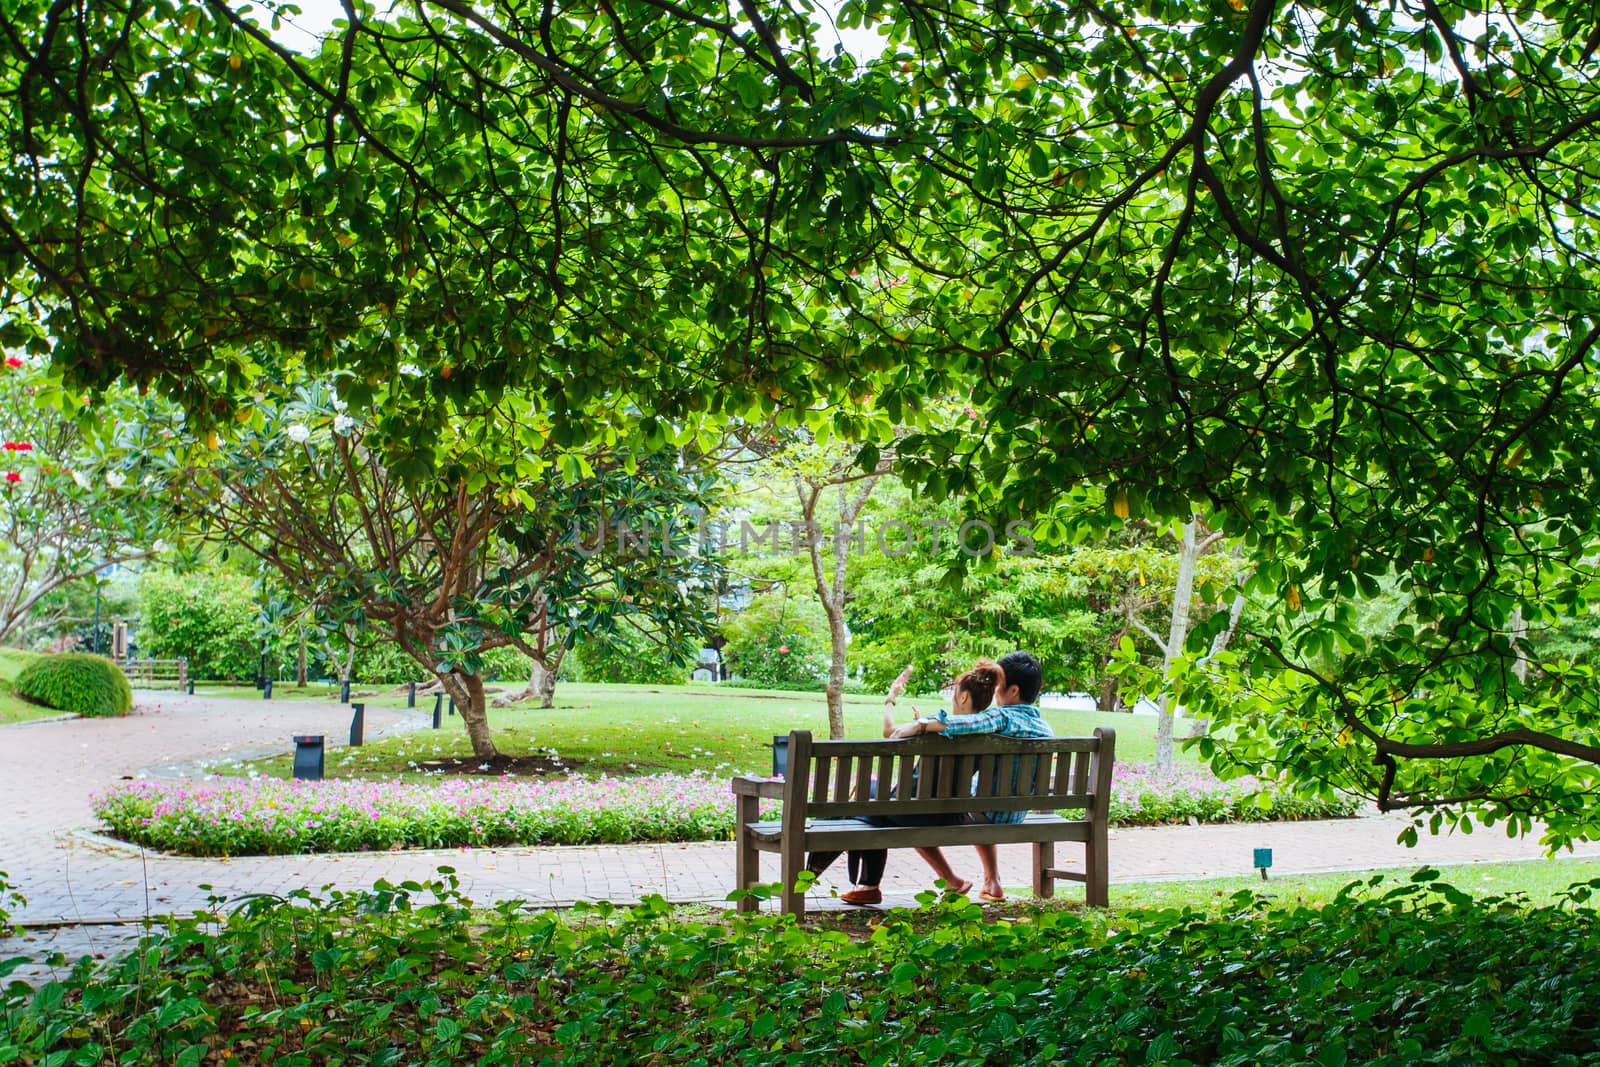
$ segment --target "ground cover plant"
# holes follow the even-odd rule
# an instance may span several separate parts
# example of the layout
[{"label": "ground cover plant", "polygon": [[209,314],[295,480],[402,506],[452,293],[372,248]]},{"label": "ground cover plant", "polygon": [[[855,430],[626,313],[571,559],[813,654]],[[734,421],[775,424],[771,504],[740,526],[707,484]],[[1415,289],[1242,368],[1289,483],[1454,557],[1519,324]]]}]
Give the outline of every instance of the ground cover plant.
[{"label": "ground cover plant", "polygon": [[132,691],[127,678],[116,664],[103,657],[85,653],[60,653],[36,658],[20,671],[15,682],[16,692],[26,699],[52,709],[93,717],[126,715],[132,709]]},{"label": "ground cover plant", "polygon": [[662,775],[630,778],[527,780],[451,778],[429,783],[358,781],[288,782],[275,779],[207,781],[157,780],[119,783],[94,800],[96,813],[113,833],[129,841],[184,854],[214,856],[447,847],[705,840],[730,838],[733,818],[727,781],[707,777]]},{"label": "ground cover plant", "polygon": [[1038,912],[1016,922],[985,923],[979,909],[958,898],[883,915],[874,927],[854,933],[821,920],[804,927],[780,916],[688,918],[656,898],[622,911],[603,905],[563,913],[523,911],[515,904],[474,912],[445,868],[440,881],[318,896],[256,897],[177,924],[119,963],[96,972],[91,961],[36,991],[13,984],[0,1007],[0,1061],[28,1063],[430,1063],[1036,1065],[1063,1063],[1302,1064],[1583,1063],[1600,1049],[1600,1017],[1589,994],[1600,975],[1600,925],[1582,884],[1551,908],[1462,893],[1424,869],[1396,889],[1352,885],[1321,906],[1270,907],[1241,892],[1221,917],[1188,908],[1114,912]]},{"label": "ground cover plant", "polygon": [[[219,856],[418,848],[674,841],[731,839],[734,823],[733,803],[726,778],[701,774],[537,780],[453,776],[425,782],[346,780],[307,782],[276,779],[152,780],[116,783],[93,801],[96,813],[111,833],[133,843],[188,855]],[[1198,770],[1163,775],[1142,767],[1118,767],[1113,783],[1112,822],[1117,825],[1311,818],[1353,814],[1353,802],[1328,803],[1274,792],[1250,778],[1223,783]]]}]

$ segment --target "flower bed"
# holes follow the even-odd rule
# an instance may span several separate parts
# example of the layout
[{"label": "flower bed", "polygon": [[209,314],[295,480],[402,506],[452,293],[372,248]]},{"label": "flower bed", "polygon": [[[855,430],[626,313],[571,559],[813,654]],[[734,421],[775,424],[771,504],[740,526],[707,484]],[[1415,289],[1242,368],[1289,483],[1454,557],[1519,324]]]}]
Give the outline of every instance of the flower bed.
[{"label": "flower bed", "polygon": [[578,779],[539,781],[450,779],[426,784],[356,780],[299,782],[277,780],[143,781],[120,784],[94,799],[95,812],[116,837],[181,854],[204,856],[535,844],[578,844],[719,839],[731,836],[732,816],[727,781],[705,777],[657,776],[623,779]]},{"label": "flower bed", "polygon": [[[206,856],[480,846],[608,843],[729,839],[733,828],[732,800],[725,778],[670,776],[530,781],[507,779],[449,779],[425,784],[348,780],[308,783],[277,780],[145,781],[120,784],[95,799],[95,811],[112,833],[127,841],[181,854]],[[1120,825],[1314,818],[1354,814],[1354,802],[1330,805],[1264,790],[1253,778],[1222,783],[1203,770],[1188,769],[1160,775],[1140,765],[1119,765],[1115,772],[1110,821]]]},{"label": "flower bed", "polygon": [[1145,764],[1119,763],[1114,766],[1110,821],[1114,825],[1132,826],[1183,823],[1191,819],[1204,823],[1250,822],[1345,817],[1355,815],[1359,804],[1352,798],[1345,797],[1329,802],[1281,791],[1250,776],[1222,782],[1203,767],[1180,767],[1164,774]]}]

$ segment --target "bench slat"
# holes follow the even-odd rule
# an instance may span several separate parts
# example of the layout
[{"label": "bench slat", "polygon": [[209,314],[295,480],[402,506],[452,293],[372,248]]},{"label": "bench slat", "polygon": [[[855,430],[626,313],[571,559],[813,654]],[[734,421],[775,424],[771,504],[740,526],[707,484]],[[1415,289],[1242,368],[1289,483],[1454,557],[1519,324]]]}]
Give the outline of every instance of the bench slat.
[{"label": "bench slat", "polygon": [[833,800],[837,802],[847,802],[850,798],[849,794],[850,790],[854,758],[847,754],[838,757],[834,774],[833,795]]},{"label": "bench slat", "polygon": [[867,801],[870,797],[872,760],[868,757],[862,757],[857,763],[855,784],[853,792],[853,798],[859,801]]},{"label": "bench slat", "polygon": [[1066,809],[1088,809],[1093,799],[1087,794],[1065,794],[1056,796],[975,797],[969,796],[906,800],[896,798],[864,801],[811,803],[807,809],[808,816],[828,819],[872,815],[885,816],[965,813],[991,811],[1050,811]]},{"label": "bench slat", "polygon": [[986,755],[977,756],[980,767],[979,775],[975,795],[986,798],[994,796],[997,791],[996,786],[996,769],[1001,757]]},{"label": "bench slat", "polygon": [[[820,820],[808,826],[803,836],[806,851],[915,847],[933,845],[960,845],[984,843],[1006,844],[1045,841],[1085,842],[1091,829],[1087,822],[1067,820],[1052,816],[1036,815],[1021,823],[918,827],[869,827],[855,820]],[[775,852],[781,845],[781,822],[750,823],[747,828],[758,849]]]}]

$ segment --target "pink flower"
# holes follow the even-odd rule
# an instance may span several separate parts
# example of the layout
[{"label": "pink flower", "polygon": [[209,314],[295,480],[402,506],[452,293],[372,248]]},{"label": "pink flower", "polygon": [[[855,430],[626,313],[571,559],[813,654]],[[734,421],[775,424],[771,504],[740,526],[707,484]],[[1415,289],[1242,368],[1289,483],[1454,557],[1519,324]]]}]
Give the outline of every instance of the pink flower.
[{"label": "pink flower", "polygon": [[778,651],[779,655],[784,655],[788,654],[789,650],[788,646],[785,644],[779,646]]},{"label": "pink flower", "polygon": [[9,357],[5,360],[5,365],[10,368],[15,369],[21,368],[23,365],[23,360],[15,356]]},{"label": "pink flower", "polygon": [[21,481],[21,475],[19,472],[11,471],[5,474],[5,481],[8,483],[17,483]]}]

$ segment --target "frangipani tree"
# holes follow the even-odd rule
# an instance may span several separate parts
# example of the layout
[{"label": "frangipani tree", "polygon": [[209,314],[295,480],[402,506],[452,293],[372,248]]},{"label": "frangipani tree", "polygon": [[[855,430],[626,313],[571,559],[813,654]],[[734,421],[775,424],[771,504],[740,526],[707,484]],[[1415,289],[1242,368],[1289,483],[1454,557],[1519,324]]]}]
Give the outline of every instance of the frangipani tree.
[{"label": "frangipani tree", "polygon": [[129,477],[119,456],[160,434],[165,404],[145,403],[118,390],[101,395],[96,406],[78,393],[61,390],[40,357],[12,355],[0,363],[0,526],[0,641],[15,637],[32,612],[53,593],[75,583],[92,581],[104,567],[150,557],[160,543],[164,523],[171,520],[165,500]]},{"label": "frangipani tree", "polygon": [[[477,757],[495,757],[480,669],[484,652],[511,645],[532,656],[547,656],[551,615],[560,620],[563,641],[574,631],[610,627],[620,615],[644,614],[673,633],[704,627],[707,605],[695,588],[711,589],[714,560],[698,552],[685,516],[709,488],[705,480],[664,453],[638,461],[622,452],[562,450],[550,442],[535,408],[511,393],[459,420],[450,438],[433,442],[433,455],[447,457],[437,471],[402,476],[407,461],[389,462],[367,442],[388,416],[357,416],[328,384],[313,382],[261,399],[246,424],[208,448],[200,440],[151,461],[200,533],[252,551],[321,614],[338,622],[361,622],[397,644],[454,698]],[[603,523],[647,532],[648,543],[634,547],[596,536]]]}]

